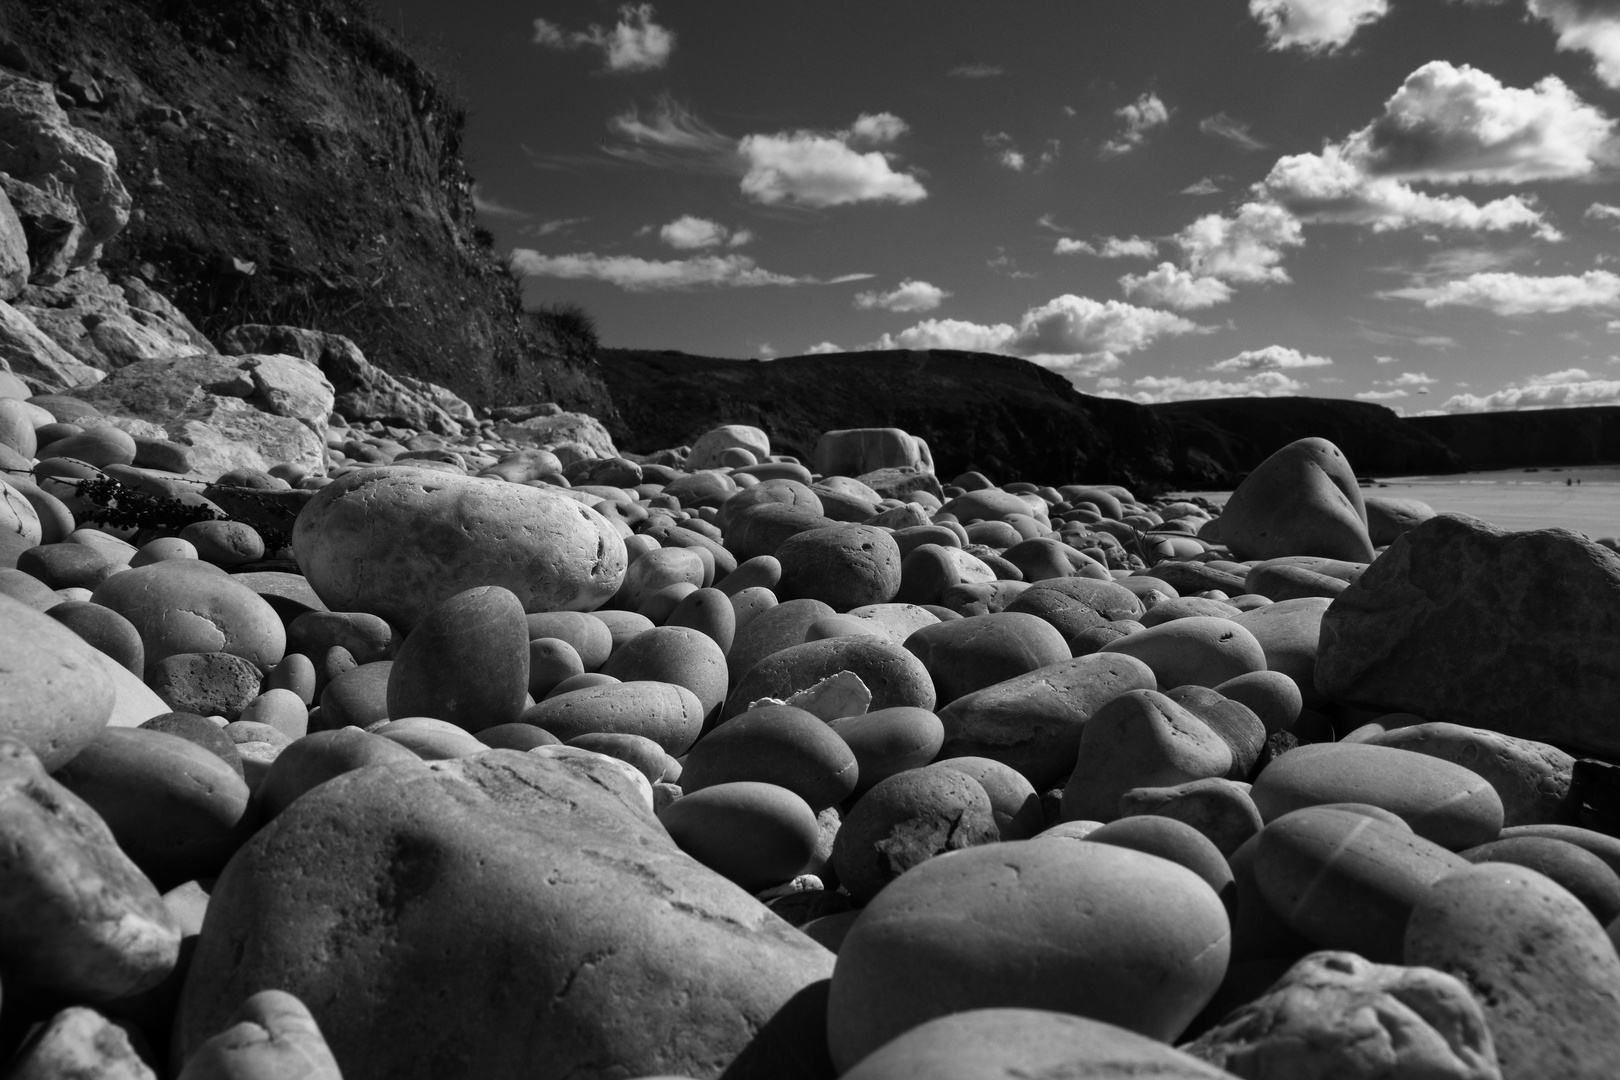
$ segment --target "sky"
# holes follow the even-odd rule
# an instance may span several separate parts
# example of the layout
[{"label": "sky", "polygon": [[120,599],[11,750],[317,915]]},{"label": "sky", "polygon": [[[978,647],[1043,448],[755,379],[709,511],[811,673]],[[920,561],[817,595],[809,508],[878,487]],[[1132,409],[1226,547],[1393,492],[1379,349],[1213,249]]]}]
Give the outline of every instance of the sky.
[{"label": "sky", "polygon": [[1081,392],[1149,401],[1257,395],[1300,395],[1376,401],[1410,414],[1620,403],[1620,0],[673,0],[630,4],[581,0],[380,0],[379,12],[433,52],[472,112],[465,147],[481,222],[521,274],[528,304],[578,303],[595,318],[603,344],[744,359],[885,348],[956,348],[1017,356],[1065,375]]}]

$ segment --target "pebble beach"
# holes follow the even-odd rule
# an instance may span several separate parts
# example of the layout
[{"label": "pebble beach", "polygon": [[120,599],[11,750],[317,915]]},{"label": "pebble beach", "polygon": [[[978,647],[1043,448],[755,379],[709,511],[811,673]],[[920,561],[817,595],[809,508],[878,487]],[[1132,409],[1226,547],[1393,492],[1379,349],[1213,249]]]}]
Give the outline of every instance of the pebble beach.
[{"label": "pebble beach", "polygon": [[0,1020],[16,1076],[138,1077],[990,1077],[1015,1076],[1611,1077],[1620,1059],[1620,847],[1610,785],[1620,750],[1620,554],[1574,531],[1517,531],[1437,510],[1479,480],[1357,482],[1352,463],[1321,438],[1284,446],[1232,492],[1145,499],[1118,485],[935,475],[928,445],[896,428],[827,431],[809,462],[774,453],[763,430],[727,424],[684,446],[644,455],[500,439],[488,420],[460,439],[331,419],[324,462],[232,470],[206,486],[134,463],[135,441],[87,409],[38,395],[0,400],[11,564],[0,572]]}]

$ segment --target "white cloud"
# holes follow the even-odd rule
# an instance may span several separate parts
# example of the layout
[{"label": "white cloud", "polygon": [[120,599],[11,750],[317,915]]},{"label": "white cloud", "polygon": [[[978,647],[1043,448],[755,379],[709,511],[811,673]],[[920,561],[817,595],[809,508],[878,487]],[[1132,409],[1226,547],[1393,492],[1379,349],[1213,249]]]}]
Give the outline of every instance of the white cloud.
[{"label": "white cloud", "polygon": [[1242,283],[1285,282],[1291,280],[1280,264],[1285,248],[1300,246],[1304,241],[1301,223],[1284,208],[1272,203],[1252,202],[1242,205],[1234,216],[1205,215],[1184,228],[1175,238],[1185,257],[1188,269],[1195,275]]},{"label": "white cloud", "polygon": [[1560,50],[1580,50],[1592,55],[1597,76],[1610,87],[1620,88],[1620,5],[1602,0],[1529,0],[1528,6],[1531,12],[1552,24],[1557,34],[1557,45]]},{"label": "white cloud", "polygon": [[1416,286],[1392,291],[1383,295],[1422,302],[1426,308],[1461,306],[1484,309],[1503,316],[1564,312],[1584,308],[1620,308],[1620,276],[1608,271],[1592,270],[1580,275],[1535,276],[1504,272],[1479,273],[1433,286]]},{"label": "white cloud", "polygon": [[1594,203],[1588,207],[1583,216],[1588,219],[1602,221],[1612,221],[1620,223],[1620,206],[1598,203]]},{"label": "white cloud", "polygon": [[909,131],[909,125],[903,120],[887,111],[875,114],[860,114],[852,126],[850,133],[850,141],[874,146],[892,143]]},{"label": "white cloud", "polygon": [[1311,52],[1330,52],[1346,45],[1359,29],[1384,17],[1388,11],[1388,0],[1249,0],[1249,13],[1264,25],[1269,45],[1274,50],[1296,48]]},{"label": "white cloud", "polygon": [[876,151],[861,153],[848,144],[854,132],[821,133],[800,131],[765,135],[747,135],[736,147],[745,167],[740,189],[751,199],[769,205],[788,203],[817,209],[862,202],[914,203],[926,197],[927,192],[913,175],[895,172],[887,155]]},{"label": "white cloud", "polygon": [[872,291],[857,293],[854,302],[856,307],[864,309],[880,309],[897,312],[919,312],[937,309],[950,293],[925,281],[905,280],[895,289],[887,293]]},{"label": "white cloud", "polygon": [[824,341],[806,349],[803,355],[817,355],[824,354],[841,353],[846,351],[844,348],[830,341]]},{"label": "white cloud", "polygon": [[1430,386],[1436,384],[1438,380],[1420,372],[1404,372],[1393,380],[1389,380],[1386,384],[1393,387],[1402,387],[1411,386],[1415,387]]},{"label": "white cloud", "polygon": [[983,142],[994,151],[996,159],[1002,166],[1014,171],[1022,171],[1028,163],[1025,155],[1017,149],[1011,136],[1004,132],[983,135]]},{"label": "white cloud", "polygon": [[690,109],[664,95],[658,98],[650,117],[645,119],[634,106],[608,120],[609,129],[632,144],[629,148],[610,145],[603,148],[610,154],[650,164],[667,164],[676,159],[660,156],[660,152],[691,156],[715,169],[731,169],[736,142],[697,117]]},{"label": "white cloud", "polygon": [[1618,404],[1620,400],[1620,380],[1598,379],[1583,369],[1574,368],[1528,379],[1522,385],[1510,386],[1485,395],[1461,394],[1452,396],[1441,406],[1447,412],[1474,412]]},{"label": "white cloud", "polygon": [[724,225],[690,215],[685,215],[663,226],[659,231],[660,239],[669,246],[683,250],[693,250],[719,246],[726,241],[729,231]]},{"label": "white cloud", "polygon": [[745,228],[734,231],[726,242],[728,247],[740,247],[752,242],[756,238],[754,233],[750,230]]},{"label": "white cloud", "polygon": [[1252,135],[1249,124],[1234,118],[1222,111],[1201,120],[1198,126],[1201,133],[1228,141],[1247,151],[1255,151],[1266,148],[1267,144]]},{"label": "white cloud", "polygon": [[597,48],[603,52],[607,70],[615,72],[639,72],[665,67],[676,41],[674,32],[653,22],[652,4],[623,4],[618,10],[621,19],[610,29],[593,23],[586,31],[569,32],[542,18],[534,20],[534,43],[556,49]]},{"label": "white cloud", "polygon": [[1399,358],[1393,356],[1383,355],[1375,356],[1375,362],[1380,365],[1394,364],[1400,362]]},{"label": "white cloud", "polygon": [[1354,397],[1361,400],[1376,401],[1384,401],[1400,399],[1410,396],[1406,390],[1400,389],[1390,389],[1388,390],[1370,390],[1354,393]]},{"label": "white cloud", "polygon": [[1245,350],[1230,358],[1213,364],[1209,370],[1226,373],[1245,372],[1253,373],[1330,366],[1333,362],[1330,358],[1309,354],[1304,354],[1295,349],[1274,344],[1257,350]]},{"label": "white cloud", "polygon": [[587,253],[552,256],[519,247],[513,251],[511,261],[513,269],[527,276],[603,281],[632,292],[682,290],[706,287],[730,287],[787,286],[837,283],[870,278],[870,274],[853,274],[831,279],[785,275],[761,269],[751,258],[741,255],[706,255],[680,260],[651,260],[638,257]]},{"label": "white cloud", "polygon": [[1210,177],[1205,177],[1187,187],[1180,190],[1179,194],[1199,196],[1210,195],[1218,193],[1223,189]]},{"label": "white cloud", "polygon": [[1234,397],[1270,397],[1294,395],[1306,388],[1304,384],[1279,372],[1266,370],[1236,381],[1205,379],[1191,379],[1180,376],[1146,376],[1135,379],[1129,385],[1135,388],[1134,392],[1126,392],[1124,381],[1116,378],[1099,380],[1097,393],[1102,396],[1120,397],[1146,404],[1170,401]]},{"label": "white cloud", "polygon": [[1489,74],[1471,66],[1436,60],[1420,66],[1386,102],[1383,114],[1341,144],[1346,157],[1368,174],[1439,183],[1519,183],[1590,177],[1607,154],[1615,123],[1596,107],[1586,104],[1557,77],[1547,76],[1529,88],[1508,87]]},{"label": "white cloud", "polygon": [[1128,298],[1154,305],[1161,305],[1184,311],[1204,309],[1230,300],[1234,290],[1219,278],[1198,276],[1164,261],[1154,270],[1139,275],[1127,274],[1119,279],[1122,288]]},{"label": "white cloud", "polygon": [[1129,258],[1151,258],[1158,252],[1158,246],[1156,241],[1133,235],[1129,238],[1105,237],[1097,244],[1065,238],[1059,239],[1054,250],[1054,254],[1070,254],[1083,253],[1106,259]]},{"label": "white cloud", "polygon": [[1170,113],[1168,109],[1155,92],[1145,92],[1134,101],[1115,111],[1115,115],[1125,122],[1122,131],[1102,147],[1104,157],[1123,155],[1142,145],[1149,131],[1168,122]]},{"label": "white cloud", "polygon": [[1133,306],[1114,299],[1102,302],[1068,293],[1023,313],[1016,325],[1004,323],[986,325],[959,320],[925,320],[896,334],[885,334],[871,347],[887,349],[957,349],[1020,356],[1073,377],[1108,370],[1119,365],[1119,357],[1146,348],[1160,338],[1200,331],[1198,324],[1169,312]]},{"label": "white cloud", "polygon": [[1472,231],[1504,231],[1516,228],[1534,228],[1544,240],[1560,240],[1562,235],[1548,224],[1540,211],[1516,194],[1481,205],[1459,195],[1432,195],[1417,191],[1396,178],[1368,176],[1340,147],[1327,146],[1321,154],[1290,155],[1279,159],[1259,186],[1264,194],[1304,221],[1368,226],[1377,232],[1418,227],[1433,227]]},{"label": "white cloud", "polygon": [[533,218],[533,214],[502,204],[492,198],[486,198],[478,185],[474,184],[471,191],[471,200],[476,211],[481,214],[500,219],[527,221]]}]

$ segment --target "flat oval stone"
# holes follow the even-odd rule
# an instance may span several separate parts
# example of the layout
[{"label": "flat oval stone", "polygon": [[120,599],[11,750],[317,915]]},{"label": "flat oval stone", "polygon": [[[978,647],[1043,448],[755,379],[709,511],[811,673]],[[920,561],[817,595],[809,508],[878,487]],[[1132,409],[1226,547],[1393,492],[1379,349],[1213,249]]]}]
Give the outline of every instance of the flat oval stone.
[{"label": "flat oval stone", "polygon": [[601,672],[626,682],[641,681],[667,682],[686,687],[700,700],[706,717],[715,714],[726,699],[728,668],[726,656],[714,640],[701,632],[688,627],[664,626],[647,630],[618,648],[602,667]]},{"label": "flat oval stone", "polygon": [[963,756],[940,761],[929,767],[950,769],[968,776],[979,782],[988,795],[1001,840],[1006,841],[1028,839],[1041,832],[1044,827],[1044,813],[1039,795],[1023,775],[1004,763],[983,757]]},{"label": "flat oval stone", "polygon": [[388,718],[387,692],[394,661],[378,661],[349,669],[331,680],[320,694],[320,724],[325,731],[351,725],[363,728]]},{"label": "flat oval stone", "polygon": [[1266,739],[1265,725],[1254,712],[1242,703],[1228,699],[1218,691],[1200,686],[1181,686],[1166,691],[1164,695],[1204,721],[1231,748],[1233,761],[1227,778],[1240,781],[1249,779],[1260,756]]},{"label": "flat oval stone", "polygon": [[1254,879],[1269,906],[1295,930],[1321,948],[1349,950],[1381,964],[1400,961],[1405,924],[1414,907],[1437,880],[1466,865],[1465,860],[1430,841],[1367,816],[1340,809],[1310,807],[1276,818],[1259,834],[1254,865]]},{"label": "flat oval stone", "polygon": [[487,746],[499,749],[509,749],[525,752],[538,746],[560,745],[561,741],[552,733],[543,729],[520,721],[486,728],[477,733],[475,737]]},{"label": "flat oval stone", "polygon": [[562,639],[552,638],[531,638],[528,645],[528,676],[527,691],[531,699],[542,700],[553,689],[565,680],[585,673],[583,661],[572,645]]},{"label": "flat oval stone", "polygon": [[1404,963],[1432,967],[1466,982],[1484,1008],[1504,1077],[1558,1076],[1581,1080],[1609,1080],[1620,1057],[1620,959],[1602,926],[1573,895],[1546,877],[1522,866],[1488,862],[1444,876],[1418,898],[1405,929]]},{"label": "flat oval stone", "polygon": [[831,527],[809,530],[790,537],[774,553],[783,571],[776,592],[786,598],[807,598],[820,600],[838,611],[893,601],[900,587],[901,561],[899,550],[889,533],[875,526],[844,524]]},{"label": "flat oval stone", "polygon": [[119,612],[135,626],[142,639],[148,666],[177,653],[225,652],[240,656],[266,672],[283,657],[286,645],[285,627],[273,608],[257,594],[211,565],[192,560],[169,560],[123,571],[107,579],[93,592],[92,601]]},{"label": "flat oval stone", "polygon": [[980,782],[961,772],[927,769],[905,771],[879,782],[860,797],[841,823],[832,849],[832,865],[839,880],[857,902],[866,903],[897,877],[939,854],[999,841],[1000,833],[988,794]]},{"label": "flat oval stone", "polygon": [[1597,856],[1573,843],[1545,837],[1521,836],[1496,840],[1462,852],[1462,856],[1471,863],[1509,863],[1529,868],[1553,880],[1582,902],[1600,923],[1607,925],[1620,918],[1620,876]]},{"label": "flat oval stone", "polygon": [[144,676],[145,654],[139,631],[126,618],[109,608],[86,601],[64,601],[46,609],[45,614],[69,629],[139,678]]},{"label": "flat oval stone", "polygon": [[1577,826],[1553,824],[1505,827],[1499,838],[1508,839],[1523,836],[1539,836],[1562,840],[1580,847],[1602,859],[1611,869],[1620,875],[1620,838]]},{"label": "flat oval stone", "polygon": [[398,743],[425,761],[453,760],[481,753],[488,749],[465,729],[456,724],[432,717],[410,716],[375,725],[369,732]]},{"label": "flat oval stone", "polygon": [[842,671],[852,671],[872,693],[871,709],[908,706],[932,710],[935,704],[934,689],[926,669],[910,652],[883,639],[867,637],[840,637],[790,646],[770,654],[753,665],[738,682],[727,701],[723,715],[726,719],[745,711],[750,704],[766,696],[783,701]]},{"label": "flat oval stone", "polygon": [[1115,652],[1138,658],[1152,668],[1160,686],[1167,688],[1189,685],[1213,687],[1229,679],[1266,668],[1265,654],[1258,640],[1243,626],[1231,619],[1192,615],[1134,633],[1103,646],[1101,652]]},{"label": "flat oval stone", "polygon": [[1119,806],[1121,820],[1137,815],[1149,814],[1167,817],[1190,825],[1211,841],[1223,857],[1229,857],[1244,843],[1259,832],[1263,825],[1260,813],[1248,796],[1248,785],[1221,778],[1211,778],[1164,787],[1143,787],[1130,789],[1121,796]]},{"label": "flat oval stone", "polygon": [[309,712],[308,707],[295,692],[287,689],[267,689],[249,703],[241,712],[240,720],[265,724],[296,740],[308,733]]},{"label": "flat oval stone", "polygon": [[195,714],[179,712],[170,712],[149,718],[138,727],[172,735],[188,740],[219,757],[239,776],[243,776],[243,765],[234,743],[228,735],[211,720]]},{"label": "flat oval stone", "polygon": [[743,781],[759,781],[783,787],[802,798],[815,814],[846,799],[855,789],[859,775],[856,757],[840,736],[821,719],[804,710],[788,705],[759,705],[717,726],[699,741],[686,756],[681,777],[682,790],[689,794],[715,785]]},{"label": "flat oval stone", "polygon": [[660,681],[638,681],[583,688],[552,696],[523,711],[521,722],[549,731],[563,743],[587,733],[618,733],[640,735],[660,744],[666,752],[677,756],[687,753],[701,731],[705,712],[701,701],[687,687]]},{"label": "flat oval stone", "polygon": [[1309,597],[1282,601],[1246,612],[1233,620],[1253,634],[1265,654],[1266,669],[1280,671],[1294,679],[1306,707],[1319,707],[1325,699],[1315,686],[1315,672],[1322,619],[1331,602],[1328,598]]},{"label": "flat oval stone", "polygon": [[5,837],[0,865],[0,962],[5,965],[7,994],[47,994],[85,1001],[108,1001],[136,994],[155,986],[172,972],[178,958],[181,932],[150,881],[121,850],[108,826],[88,804],[46,774],[39,760],[22,743],[0,739],[0,836]]},{"label": "flat oval stone", "polygon": [[516,720],[523,710],[529,682],[529,635],[522,605],[517,596],[502,586],[481,586],[450,596],[425,613],[399,647],[386,690],[388,716],[395,719],[427,715],[456,725],[469,732]]},{"label": "flat oval stone", "polygon": [[1574,757],[1548,744],[1455,724],[1436,722],[1393,728],[1368,739],[1371,744],[1417,752],[1452,762],[1484,777],[1497,791],[1504,805],[1504,827],[1535,824],[1556,824],[1566,822],[1571,814],[1570,787],[1574,766]]},{"label": "flat oval stone", "polygon": [[670,585],[681,583],[702,587],[705,575],[702,559],[694,550],[676,547],[667,547],[654,550],[634,560],[626,571],[623,582],[614,598],[615,604],[629,610],[637,610],[653,595]]},{"label": "flat oval stone", "polygon": [[925,626],[906,638],[903,646],[921,661],[933,679],[937,705],[942,706],[975,691],[1072,658],[1062,634],[1048,622],[1032,614],[1000,612]]},{"label": "flat oval stone", "polygon": [[947,733],[941,756],[981,756],[1001,761],[1023,773],[1038,791],[1048,789],[1072,771],[1085,726],[1104,704],[1129,691],[1156,687],[1153,671],[1141,660],[1121,654],[1097,653],[1064,661],[994,685],[955,700],[938,712]]},{"label": "flat oval stone", "polygon": [[512,590],[525,611],[588,610],[602,604],[618,589],[628,564],[623,541],[602,515],[572,499],[535,487],[404,466],[359,469],[321,488],[300,513],[293,529],[293,545],[308,582],[332,610],[370,611],[408,630],[439,602],[471,587],[498,585]]},{"label": "flat oval stone", "polygon": [[591,612],[590,615],[601,622],[608,628],[611,644],[609,656],[638,635],[653,628],[654,624],[646,617],[636,612],[605,609]]},{"label": "flat oval stone", "polygon": [[1294,679],[1281,671],[1267,670],[1247,673],[1218,684],[1214,689],[1228,699],[1239,702],[1254,712],[1264,726],[1266,735],[1291,729],[1303,709],[1303,697]]},{"label": "flat oval stone", "polygon": [[357,662],[362,664],[390,658],[403,639],[383,618],[367,612],[311,611],[294,617],[287,627],[287,652],[301,653],[313,658],[323,656],[330,647],[339,646],[347,650]]},{"label": "flat oval stone", "polygon": [[1165,1080],[1230,1080],[1232,1074],[1196,1059],[1162,1042],[1111,1024],[1061,1012],[1014,1008],[985,1008],[949,1014],[923,1023],[883,1044],[842,1075],[844,1080],[984,1080],[988,1078],[1059,1077],[1075,1080],[1133,1080],[1148,1076]]},{"label": "flat oval stone", "polygon": [[1062,817],[1064,821],[1087,820],[1110,822],[1121,816],[1120,800],[1132,788],[1169,786],[1189,781],[1228,776],[1232,768],[1232,747],[1201,719],[1165,695],[1152,690],[1131,690],[1106,702],[1081,729],[1077,761],[1062,798]]},{"label": "flat oval stone", "polygon": [[752,892],[788,881],[802,870],[813,854],[818,833],[815,812],[793,792],[774,784],[750,781],[734,781],[711,786],[684,796],[666,807],[658,817],[674,840],[683,850],[705,865]]},{"label": "flat oval stone", "polygon": [[185,738],[150,729],[109,727],[55,775],[61,784],[84,800],[107,823],[120,847],[160,889],[168,889],[190,880],[216,876],[227,860],[253,832],[258,820],[250,805],[248,784],[222,758]]},{"label": "flat oval stone", "polygon": [[846,744],[854,755],[858,766],[857,794],[863,794],[879,781],[902,772],[927,765],[935,759],[945,739],[944,726],[935,713],[922,708],[897,706],[830,721],[828,725]]},{"label": "flat oval stone", "polygon": [[1342,743],[1305,745],[1273,760],[1256,778],[1251,795],[1266,822],[1303,807],[1338,802],[1368,803],[1399,815],[1420,836],[1455,851],[1495,839],[1503,827],[1502,803],[1494,788],[1480,775],[1443,759],[1382,746]]},{"label": "flat oval stone", "polygon": [[1139,618],[1146,610],[1140,599],[1129,589],[1113,581],[1102,581],[1089,578],[1063,578],[1043,581],[1030,587],[1037,589],[1049,589],[1085,603],[1107,619],[1111,620]]},{"label": "flat oval stone", "polygon": [[602,620],[590,614],[579,612],[544,612],[527,614],[526,618],[530,639],[551,638],[567,641],[575,650],[586,673],[597,671],[610,655],[614,644],[612,632]]},{"label": "flat oval stone", "polygon": [[923,864],[895,881],[869,904],[840,947],[828,1003],[828,1043],[835,1065],[844,1070],[894,1037],[940,1016],[988,1006],[1049,1009],[1120,1025],[1147,1037],[1171,1041],[1212,997],[1226,970],[1230,933],[1226,913],[1215,893],[1191,871],[1167,860],[1116,846],[1058,839],[1034,839],[976,848]]},{"label": "flat oval stone", "polygon": [[679,766],[658,744],[642,736],[616,733],[588,733],[570,740],[566,745],[585,749],[618,759],[635,768],[652,784],[663,782],[667,769],[672,767],[678,770]]},{"label": "flat oval stone", "polygon": [[256,790],[255,797],[266,822],[280,814],[295,800],[318,785],[349,772],[372,765],[416,762],[420,760],[411,750],[399,743],[356,727],[344,727],[333,730],[313,733],[294,741],[278,755]]},{"label": "flat oval stone", "polygon": [[98,651],[66,626],[14,599],[0,594],[0,653],[6,660],[0,667],[0,738],[16,740],[37,755],[47,770],[58,768],[88,744],[107,723],[115,705],[115,689],[97,661]]},{"label": "flat oval stone", "polygon": [[207,652],[170,654],[148,665],[147,684],[170,709],[206,715],[219,715],[232,722],[261,693],[263,672],[251,661],[230,652]]},{"label": "flat oval stone", "polygon": [[1230,910],[1235,889],[1233,873],[1224,855],[1200,831],[1185,823],[1165,816],[1146,815],[1121,818],[1091,832],[1085,839],[1090,842],[1112,844],[1167,859],[1189,869],[1208,885]]}]

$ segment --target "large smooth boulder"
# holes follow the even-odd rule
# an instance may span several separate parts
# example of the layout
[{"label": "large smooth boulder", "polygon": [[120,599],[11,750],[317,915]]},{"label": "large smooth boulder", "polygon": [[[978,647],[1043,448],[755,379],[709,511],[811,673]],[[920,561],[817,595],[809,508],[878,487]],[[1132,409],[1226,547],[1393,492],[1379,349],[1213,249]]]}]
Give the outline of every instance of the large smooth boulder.
[{"label": "large smooth boulder", "polygon": [[92,601],[119,612],[140,632],[148,673],[162,659],[179,654],[223,652],[239,656],[266,672],[284,656],[287,635],[281,619],[262,597],[216,568],[195,560],[167,560],[119,572],[106,580],[92,593]]},{"label": "large smooth boulder", "polygon": [[1440,722],[1393,728],[1366,739],[1370,745],[1392,747],[1440,758],[1458,764],[1486,779],[1496,790],[1504,805],[1504,827],[1563,823],[1572,819],[1577,809],[1570,798],[1575,758],[1553,746],[1481,729]]},{"label": "large smooth boulder", "polygon": [[390,670],[386,695],[389,718],[433,717],[472,732],[516,720],[525,707],[530,662],[527,624],[522,606],[513,592],[498,586],[479,586],[451,596],[430,610],[405,639]]},{"label": "large smooth boulder", "polygon": [[1032,1008],[1074,1013],[1163,1040],[1174,1039],[1212,996],[1226,972],[1230,934],[1226,912],[1215,892],[1193,872],[1166,859],[1113,845],[1053,838],[984,845],[927,861],[891,882],[862,912],[840,947],[828,1003],[828,1042],[834,1063],[843,1071],[890,1039],[936,1017],[975,1008]]},{"label": "large smooth boulder", "polygon": [[1366,513],[1354,472],[1341,451],[1325,438],[1305,438],[1289,444],[1267,458],[1245,478],[1227,502],[1218,521],[1218,537],[1239,560],[1275,558],[1294,555],[1311,555],[1364,563],[1372,560],[1375,551],[1368,535]]},{"label": "large smooth boulder", "polygon": [[1620,754],[1620,726],[1613,721],[1620,696],[1620,630],[1620,555],[1569,530],[1551,529],[1511,533],[1470,517],[1443,513],[1400,537],[1324,614],[1315,677],[1317,687],[1331,700],[1490,730],[1603,755]]},{"label": "large smooth boulder", "polygon": [[107,723],[114,710],[116,690],[106,669],[114,664],[102,665],[99,652],[66,626],[18,600],[0,592],[0,710],[0,738],[16,740],[38,756],[48,771],[60,767],[91,742]]},{"label": "large smooth boulder", "polygon": [[934,469],[932,454],[926,441],[897,428],[859,428],[826,431],[820,437],[814,452],[814,470],[824,476],[855,477],[881,469],[908,467],[932,473]]},{"label": "large smooth boulder", "polygon": [[679,851],[611,759],[589,754],[555,757],[493,749],[473,758],[416,765],[366,767],[329,781],[294,801],[232,860],[215,887],[179,1005],[174,1054],[182,1060],[225,1026],[241,1003],[263,987],[280,987],[307,1004],[346,1078],[468,1078],[678,1074],[714,1076],[792,994],[830,973],[833,957],[738,888]]},{"label": "large smooth boulder", "polygon": [[1302,959],[1260,997],[1242,1006],[1181,1050],[1244,1077],[1287,1077],[1291,1080],[1388,1080],[1393,1077],[1422,1077],[1434,1080],[1500,1080],[1492,1035],[1479,1004],[1461,980],[1431,968],[1373,964],[1350,952],[1317,952]]},{"label": "large smooth boulder", "polygon": [[333,610],[370,612],[409,629],[437,603],[463,590],[484,585],[502,585],[517,595],[525,611],[590,610],[602,605],[619,587],[628,565],[624,542],[601,514],[568,497],[532,487],[407,466],[391,466],[355,471],[323,487],[297,517],[292,542],[302,570],[319,596]]}]

